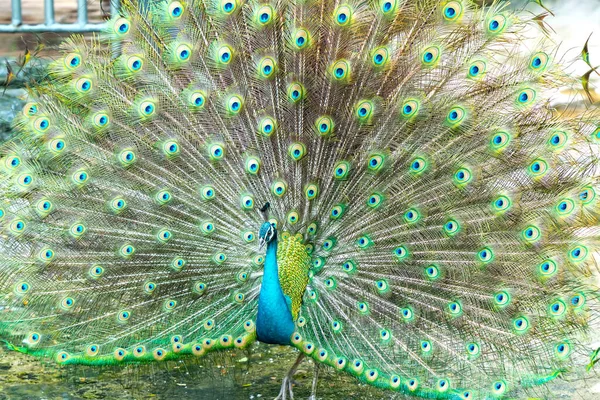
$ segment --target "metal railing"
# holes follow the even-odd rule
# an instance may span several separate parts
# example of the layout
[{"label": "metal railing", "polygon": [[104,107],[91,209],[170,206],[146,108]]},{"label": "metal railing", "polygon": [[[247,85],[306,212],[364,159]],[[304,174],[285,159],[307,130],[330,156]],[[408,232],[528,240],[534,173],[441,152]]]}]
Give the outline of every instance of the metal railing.
[{"label": "metal railing", "polygon": [[[102,30],[105,26],[105,23],[89,23],[87,12],[87,0],[77,0],[78,6],[77,22],[68,24],[58,23],[55,21],[54,0],[44,0],[44,23],[40,24],[22,24],[22,8],[21,0],[11,0],[11,24],[0,24],[0,33],[31,32],[93,32]],[[110,9],[111,15],[115,15],[118,11],[120,0],[111,0],[111,4]]]}]

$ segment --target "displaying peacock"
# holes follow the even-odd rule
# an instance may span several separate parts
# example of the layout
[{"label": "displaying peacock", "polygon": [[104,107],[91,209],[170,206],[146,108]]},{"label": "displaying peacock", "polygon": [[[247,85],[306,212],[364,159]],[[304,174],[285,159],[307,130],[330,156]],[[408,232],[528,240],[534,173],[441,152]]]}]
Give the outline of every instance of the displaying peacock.
[{"label": "displaying peacock", "polygon": [[582,84],[566,74],[556,45],[543,35],[538,20],[512,13],[501,3],[481,8],[466,0],[273,1],[128,0],[100,38],[73,37],[64,42],[62,55],[49,65],[48,79],[31,90],[30,101],[15,121],[18,137],[1,146],[0,336],[11,349],[65,364],[110,365],[199,357],[214,351],[245,347],[256,341],[293,346],[301,354],[281,386],[280,399],[292,398],[292,375],[305,356],[374,386],[425,398],[474,399],[522,396],[534,387],[568,374],[580,378],[598,359],[590,342],[599,317],[598,290],[593,281],[599,242],[599,183],[597,175],[600,111],[553,108],[560,89]]}]

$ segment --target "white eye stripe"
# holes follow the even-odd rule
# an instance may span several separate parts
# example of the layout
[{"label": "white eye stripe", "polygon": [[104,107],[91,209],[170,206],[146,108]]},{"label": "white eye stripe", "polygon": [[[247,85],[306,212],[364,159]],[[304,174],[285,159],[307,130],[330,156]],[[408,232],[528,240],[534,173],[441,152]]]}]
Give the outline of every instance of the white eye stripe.
[{"label": "white eye stripe", "polygon": [[274,234],[274,229],[272,224],[269,228],[268,232],[267,230],[266,239],[268,241],[270,241]]}]

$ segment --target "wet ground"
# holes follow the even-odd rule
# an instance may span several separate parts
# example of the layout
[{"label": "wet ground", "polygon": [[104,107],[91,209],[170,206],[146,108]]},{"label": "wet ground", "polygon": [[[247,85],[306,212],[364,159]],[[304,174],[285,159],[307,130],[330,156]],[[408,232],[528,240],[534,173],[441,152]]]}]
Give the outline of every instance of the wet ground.
[{"label": "wet ground", "polygon": [[[122,367],[58,367],[54,364],[46,364],[29,356],[0,348],[0,400],[46,399],[50,400],[107,399],[195,399],[202,400],[273,399],[278,394],[281,380],[297,356],[297,352],[287,347],[254,344],[249,351],[234,351],[217,355],[204,359],[189,359],[185,361]],[[317,395],[319,400],[348,399],[396,399],[405,397],[363,385],[351,377],[339,374],[329,368],[321,367]],[[545,399],[574,399],[589,400],[600,399],[600,376],[591,372],[588,379],[575,382],[557,382],[546,388],[542,388],[533,393],[518,393],[514,398]],[[310,394],[313,372],[313,362],[306,359],[298,370],[294,392],[296,399],[307,399]]]},{"label": "wet ground", "polygon": [[[298,355],[290,348],[257,344],[248,351],[238,351],[227,354],[222,354],[202,360],[190,359],[186,361],[123,367],[107,367],[99,368],[77,367],[60,368],[53,364],[45,364],[29,356],[0,349],[0,400],[21,399],[142,399],[150,398],[165,399],[272,399],[278,394],[281,380]],[[333,370],[321,368],[317,395],[319,399],[383,399],[394,398],[391,394],[359,384],[354,378],[337,375]],[[313,361],[305,360],[298,370],[294,392],[297,399],[306,399],[310,395],[313,373]]]}]

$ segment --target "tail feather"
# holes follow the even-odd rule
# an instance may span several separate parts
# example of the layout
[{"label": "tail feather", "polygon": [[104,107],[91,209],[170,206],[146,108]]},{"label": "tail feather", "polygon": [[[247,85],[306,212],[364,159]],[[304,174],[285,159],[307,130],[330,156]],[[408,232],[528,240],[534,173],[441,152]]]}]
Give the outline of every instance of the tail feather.
[{"label": "tail feather", "polygon": [[557,378],[587,351],[588,335],[598,322],[597,290],[590,281],[598,239],[597,110],[578,115],[551,108],[558,89],[578,84],[563,71],[551,41],[545,39],[523,53],[525,39],[540,28],[499,4],[481,9],[466,1],[296,2],[221,2],[157,0],[142,4],[126,1],[101,40],[73,37],[63,44],[64,56],[49,66],[49,80],[31,92],[32,98],[14,124],[21,136],[2,146],[0,288],[5,308],[0,333],[14,348],[62,362],[99,365],[166,359],[247,345],[255,340],[254,324],[264,256],[258,252],[256,236],[264,214],[258,209],[269,201],[269,216],[279,229],[302,234],[313,260],[309,284],[291,343],[317,360],[371,384],[424,397],[498,397]]}]

